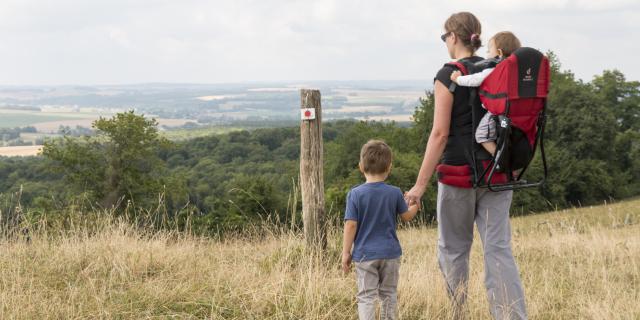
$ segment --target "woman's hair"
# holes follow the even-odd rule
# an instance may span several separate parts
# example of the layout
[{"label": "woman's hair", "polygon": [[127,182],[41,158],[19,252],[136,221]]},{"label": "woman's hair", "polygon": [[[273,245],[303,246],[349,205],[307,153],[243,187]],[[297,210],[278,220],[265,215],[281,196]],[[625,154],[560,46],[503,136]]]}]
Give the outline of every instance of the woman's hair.
[{"label": "woman's hair", "polygon": [[516,50],[522,46],[518,38],[511,32],[507,31],[502,31],[504,32],[499,32],[492,37],[489,41],[493,40],[495,48],[501,50],[503,55],[507,57],[513,53]]},{"label": "woman's hair", "polygon": [[471,12],[459,12],[451,15],[446,21],[444,25],[445,32],[454,32],[462,42],[465,47],[469,49],[473,54],[481,45],[480,37],[481,33],[481,23]]}]

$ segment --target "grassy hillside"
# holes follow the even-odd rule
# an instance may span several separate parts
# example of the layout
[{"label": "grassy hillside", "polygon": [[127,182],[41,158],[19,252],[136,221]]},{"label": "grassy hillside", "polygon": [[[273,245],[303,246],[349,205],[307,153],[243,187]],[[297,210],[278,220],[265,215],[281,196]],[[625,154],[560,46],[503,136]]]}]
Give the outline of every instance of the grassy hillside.
[{"label": "grassy hillside", "polygon": [[[69,223],[71,231],[61,234],[33,225],[30,243],[20,240],[0,240],[0,319],[116,318],[121,319],[155,318],[266,319],[356,319],[354,274],[343,276],[338,267],[340,230],[332,230],[329,253],[321,258],[306,254],[299,235],[274,231],[264,235],[231,240],[204,239],[167,232],[151,234],[107,216],[96,221],[90,218]],[[514,252],[522,275],[531,319],[640,319],[640,223],[640,200],[516,218],[512,219]],[[403,227],[399,234],[404,250],[399,288],[400,315],[402,319],[446,319],[449,313],[448,302],[435,255],[437,234],[435,229]],[[472,251],[469,304],[470,319],[488,319],[488,309],[483,287],[481,245],[478,238]]]}]

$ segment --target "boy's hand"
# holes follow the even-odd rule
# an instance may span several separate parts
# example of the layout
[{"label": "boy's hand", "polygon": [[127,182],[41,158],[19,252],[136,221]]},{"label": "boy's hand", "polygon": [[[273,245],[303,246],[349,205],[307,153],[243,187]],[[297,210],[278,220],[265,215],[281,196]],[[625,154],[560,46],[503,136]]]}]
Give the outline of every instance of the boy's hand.
[{"label": "boy's hand", "polygon": [[[415,206],[418,211],[421,209],[421,202],[419,199],[418,201],[407,199],[405,196],[405,202],[410,210],[414,208]],[[405,195],[406,197],[406,193],[405,191]]]},{"label": "boy's hand", "polygon": [[454,82],[457,83],[457,79],[460,75],[461,77],[461,72],[457,70],[457,71],[452,72],[451,77],[450,75],[450,79]]},{"label": "boy's hand", "polygon": [[425,192],[426,191],[426,187],[421,186],[417,185],[414,185],[409,191],[404,193],[404,196],[405,200],[409,206],[416,204],[419,204],[422,196]]},{"label": "boy's hand", "polygon": [[342,269],[344,273],[348,273],[350,271],[351,267],[352,257],[351,253],[345,252],[343,252],[342,255]]}]

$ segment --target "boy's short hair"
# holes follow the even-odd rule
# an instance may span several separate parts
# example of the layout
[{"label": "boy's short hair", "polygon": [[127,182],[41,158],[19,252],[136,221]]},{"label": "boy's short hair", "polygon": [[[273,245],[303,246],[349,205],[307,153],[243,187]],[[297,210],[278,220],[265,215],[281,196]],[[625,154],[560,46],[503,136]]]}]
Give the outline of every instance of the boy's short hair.
[{"label": "boy's short hair", "polygon": [[499,32],[493,36],[490,40],[494,40],[494,45],[496,49],[501,49],[504,56],[507,57],[511,55],[516,50],[522,46],[518,38],[511,32],[507,31],[502,31],[504,32]]},{"label": "boy's short hair", "polygon": [[392,160],[392,152],[390,147],[382,140],[370,140],[362,146],[360,154],[360,161],[363,172],[371,174],[381,174],[386,172],[390,167]]}]

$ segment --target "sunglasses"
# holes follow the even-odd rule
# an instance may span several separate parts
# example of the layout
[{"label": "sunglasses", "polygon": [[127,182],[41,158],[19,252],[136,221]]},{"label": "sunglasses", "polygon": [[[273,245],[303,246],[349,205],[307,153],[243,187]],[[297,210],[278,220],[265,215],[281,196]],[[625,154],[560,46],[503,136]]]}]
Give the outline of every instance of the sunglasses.
[{"label": "sunglasses", "polygon": [[444,42],[446,42],[447,37],[452,33],[450,32],[448,32],[440,36],[441,40]]}]

